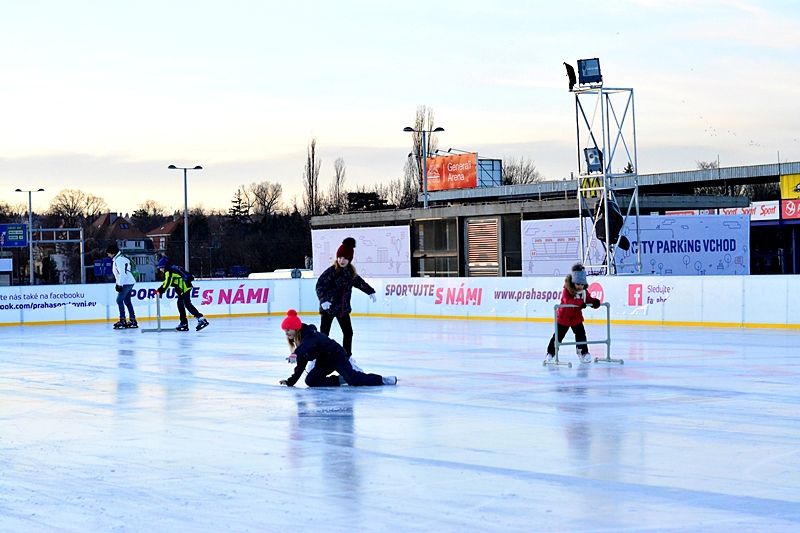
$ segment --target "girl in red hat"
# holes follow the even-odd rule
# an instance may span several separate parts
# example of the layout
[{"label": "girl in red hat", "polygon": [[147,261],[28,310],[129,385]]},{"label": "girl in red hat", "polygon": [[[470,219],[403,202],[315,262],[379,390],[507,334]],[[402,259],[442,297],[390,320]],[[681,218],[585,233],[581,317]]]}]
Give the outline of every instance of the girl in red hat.
[{"label": "girl in red hat", "polygon": [[[365,373],[353,368],[343,347],[325,335],[317,331],[315,326],[303,323],[295,310],[290,309],[281,325],[292,353],[287,360],[296,364],[293,374],[288,378],[280,381],[280,385],[294,386],[305,370],[309,362],[315,362],[314,366],[307,374],[305,382],[308,387],[334,387],[346,384],[353,386],[367,386],[396,385],[397,377]],[[332,375],[336,371],[338,375]]]},{"label": "girl in red hat", "polygon": [[371,297],[372,302],[376,301],[375,290],[357,274],[356,270],[352,264],[356,242],[352,237],[344,238],[341,246],[337,249],[336,258],[333,264],[320,275],[316,285],[316,290],[320,303],[321,324],[320,329],[325,335],[329,335],[334,318],[338,321],[343,334],[343,346],[348,355],[352,355],[352,347],[353,331],[350,317],[352,288],[357,288]]},{"label": "girl in red hat", "polygon": [[[570,274],[565,277],[560,304],[570,304],[570,307],[559,307],[556,315],[558,342],[562,341],[569,329],[573,330],[577,344],[576,346],[579,353],[579,359],[581,363],[591,363],[591,356],[586,343],[587,337],[584,325],[584,318],[581,310],[589,305],[596,309],[601,305],[600,300],[591,296],[587,290],[588,282],[584,266],[579,263],[572,266]],[[555,332],[549,342],[545,359],[545,363],[553,363],[555,359]]]}]

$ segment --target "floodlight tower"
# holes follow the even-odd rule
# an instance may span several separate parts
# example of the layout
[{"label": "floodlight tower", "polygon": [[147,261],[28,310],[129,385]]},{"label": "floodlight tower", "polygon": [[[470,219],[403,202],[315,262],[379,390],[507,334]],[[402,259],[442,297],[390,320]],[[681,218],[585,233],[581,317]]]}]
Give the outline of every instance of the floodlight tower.
[{"label": "floodlight tower", "polygon": [[[564,62],[569,80],[569,89],[575,98],[578,182],[577,190],[581,261],[588,270],[609,275],[615,273],[622,262],[626,273],[641,273],[641,254],[638,246],[631,250],[630,241],[639,242],[638,158],[637,153],[634,95],[632,88],[612,88],[604,87],[598,58],[578,60],[577,80],[574,67]],[[627,201],[627,209],[622,211],[619,201]],[[592,110],[590,120],[585,109]],[[618,249],[626,252],[618,257]],[[618,198],[617,191],[625,191]]]}]

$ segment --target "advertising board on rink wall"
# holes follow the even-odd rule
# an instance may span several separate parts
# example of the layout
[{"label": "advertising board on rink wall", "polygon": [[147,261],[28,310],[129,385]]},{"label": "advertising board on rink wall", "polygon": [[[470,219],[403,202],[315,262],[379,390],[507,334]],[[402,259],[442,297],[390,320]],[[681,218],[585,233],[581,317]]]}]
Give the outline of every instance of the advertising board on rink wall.
[{"label": "advertising board on rink wall", "polygon": [[337,250],[344,239],[350,237],[356,239],[356,247],[354,253],[353,264],[361,277],[411,277],[410,226],[378,226],[341,229],[330,229],[312,230],[313,273],[317,278],[334,262]]},{"label": "advertising board on rink wall", "polygon": [[[112,284],[63,285],[45,285],[6,287],[0,287],[0,324],[41,323],[54,323],[116,320],[119,314],[116,302],[117,294]],[[245,280],[196,281],[192,290],[192,301],[203,314],[228,316],[237,315],[264,314],[273,295],[275,285],[268,280]],[[137,283],[132,290],[132,302],[136,311],[137,318],[141,321],[156,317],[156,307],[157,289],[161,283]],[[177,319],[176,295],[173,289],[168,289],[161,301],[161,316],[167,320]]]},{"label": "advertising board on rink wall", "polygon": [[[617,272],[627,274],[636,273],[637,250],[641,250],[642,273],[661,275],[745,275],[750,273],[749,250],[750,230],[749,215],[708,215],[696,216],[678,215],[660,216],[640,216],[638,238],[633,224],[626,225],[621,232],[631,243],[629,251],[619,249],[615,257]],[[567,219],[531,220],[521,221],[523,275],[564,275],[581,256],[578,218]],[[605,256],[604,245],[595,238],[588,242],[591,264],[602,264]],[[587,217],[585,234],[591,234],[591,222]]]},{"label": "advertising board on rink wall", "polygon": [[[800,328],[800,308],[789,295],[800,294],[800,276],[773,275],[763,276],[590,276],[588,290],[595,297],[610,304],[612,322],[620,324]],[[355,314],[390,318],[446,318],[520,320],[551,323],[563,288],[563,279],[550,276],[514,278],[371,278],[366,280],[377,290],[377,303],[355,293],[351,303]],[[0,325],[88,322],[106,322],[98,327],[109,327],[117,318],[116,294],[113,284],[71,285],[0,287]],[[318,323],[318,301],[315,290],[316,278],[266,280],[197,280],[192,299],[199,310],[209,318],[243,316],[283,316],[288,308],[298,309],[305,322]],[[133,302],[140,322],[150,322],[156,315],[155,303],[157,283],[143,283],[135,285]],[[177,318],[174,295],[169,291],[161,303],[162,317],[168,322]],[[584,314],[589,324],[604,325],[604,310],[585,309]]]}]

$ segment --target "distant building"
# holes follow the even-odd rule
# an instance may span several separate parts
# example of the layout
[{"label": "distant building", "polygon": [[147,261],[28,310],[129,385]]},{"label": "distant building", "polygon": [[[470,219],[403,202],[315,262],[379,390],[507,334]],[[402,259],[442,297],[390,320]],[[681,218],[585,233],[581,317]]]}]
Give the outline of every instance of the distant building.
[{"label": "distant building", "polygon": [[153,248],[153,243],[150,238],[123,217],[117,215],[117,213],[110,212],[102,215],[90,225],[96,231],[97,239],[108,244],[115,243],[125,255],[129,257],[135,265],[135,270],[139,272],[138,281],[155,281],[156,266],[156,253]]},{"label": "distant building", "polygon": [[167,250],[171,236],[178,228],[182,226],[182,221],[179,219],[175,219],[163,225],[148,232],[146,236],[152,241],[155,253],[157,254],[166,255]]}]

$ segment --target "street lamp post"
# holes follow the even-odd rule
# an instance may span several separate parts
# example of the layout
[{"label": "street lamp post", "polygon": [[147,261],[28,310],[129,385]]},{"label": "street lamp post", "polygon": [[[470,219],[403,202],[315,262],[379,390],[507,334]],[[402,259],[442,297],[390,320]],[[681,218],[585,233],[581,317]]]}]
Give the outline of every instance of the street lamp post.
[{"label": "street lamp post", "polygon": [[189,232],[188,209],[188,194],[187,171],[190,170],[203,170],[202,166],[198,165],[194,167],[179,167],[173,164],[170,164],[167,169],[176,169],[183,170],[184,182],[184,260],[184,266],[186,271],[189,272]]},{"label": "street lamp post", "polygon": [[34,285],[34,275],[33,252],[33,242],[32,201],[32,192],[44,192],[43,187],[36,190],[24,190],[17,188],[14,192],[27,192],[29,197],[28,214],[28,235],[29,257],[29,279],[30,285]]},{"label": "street lamp post", "polygon": [[405,132],[414,132],[422,134],[423,156],[423,173],[422,177],[423,193],[423,206],[426,210],[428,207],[428,198],[427,175],[427,140],[426,135],[446,131],[441,127],[437,127],[432,130],[424,130],[426,129],[417,130],[411,127],[406,127],[402,130]]}]

